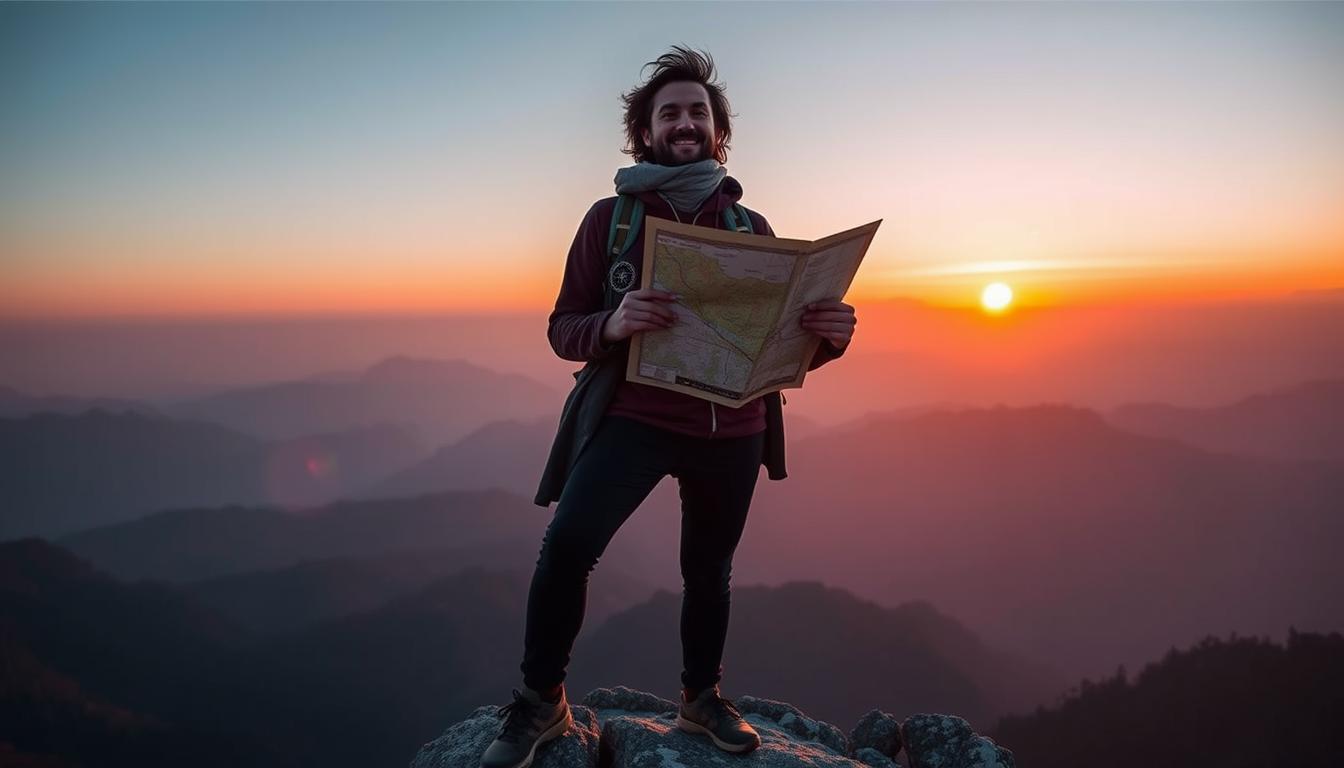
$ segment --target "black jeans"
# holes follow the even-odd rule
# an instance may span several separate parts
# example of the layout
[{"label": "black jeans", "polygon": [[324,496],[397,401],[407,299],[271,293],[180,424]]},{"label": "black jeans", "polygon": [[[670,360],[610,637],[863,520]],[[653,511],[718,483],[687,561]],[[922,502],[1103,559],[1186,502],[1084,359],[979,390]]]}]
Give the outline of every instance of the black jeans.
[{"label": "black jeans", "polygon": [[677,477],[682,505],[680,560],[684,589],[680,626],[683,655],[682,686],[698,690],[719,684],[730,609],[730,574],[733,555],[742,534],[761,464],[765,432],[738,438],[701,438],[675,433],[620,416],[606,416],[573,468],[544,537],[529,592],[522,671],[524,685],[535,690],[554,688],[564,680],[573,645],[581,627],[586,605],[588,576],[616,532],[665,475]]}]

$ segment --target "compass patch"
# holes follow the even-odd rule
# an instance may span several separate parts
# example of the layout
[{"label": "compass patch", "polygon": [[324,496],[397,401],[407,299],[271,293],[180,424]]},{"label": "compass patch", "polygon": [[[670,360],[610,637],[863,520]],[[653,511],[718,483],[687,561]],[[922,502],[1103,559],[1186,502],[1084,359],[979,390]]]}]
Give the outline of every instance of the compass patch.
[{"label": "compass patch", "polygon": [[612,290],[618,293],[624,293],[630,290],[634,286],[636,279],[635,269],[632,262],[621,260],[614,263],[609,270],[608,281]]}]

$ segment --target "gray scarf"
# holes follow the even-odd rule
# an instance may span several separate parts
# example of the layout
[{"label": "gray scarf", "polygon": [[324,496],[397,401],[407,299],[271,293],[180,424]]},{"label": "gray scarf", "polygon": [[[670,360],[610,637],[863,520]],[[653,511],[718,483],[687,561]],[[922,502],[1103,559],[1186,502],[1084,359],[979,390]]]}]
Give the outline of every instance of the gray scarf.
[{"label": "gray scarf", "polygon": [[713,192],[727,175],[726,168],[713,158],[708,159],[680,166],[666,166],[648,162],[640,162],[635,165],[618,169],[614,179],[617,194],[636,193],[655,190],[679,211],[696,211]]}]

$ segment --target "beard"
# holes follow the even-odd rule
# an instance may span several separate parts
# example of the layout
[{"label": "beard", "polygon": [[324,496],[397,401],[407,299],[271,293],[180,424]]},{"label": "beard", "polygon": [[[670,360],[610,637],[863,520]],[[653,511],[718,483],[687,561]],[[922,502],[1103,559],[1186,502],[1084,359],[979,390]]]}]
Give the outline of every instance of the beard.
[{"label": "beard", "polygon": [[[653,161],[657,164],[667,166],[677,166],[696,163],[713,157],[712,149],[707,138],[697,131],[684,131],[678,134],[669,134],[662,139],[654,143],[650,148]],[[672,142],[686,138],[693,138],[699,141],[699,147],[694,157],[686,158],[679,157],[672,146]]]}]

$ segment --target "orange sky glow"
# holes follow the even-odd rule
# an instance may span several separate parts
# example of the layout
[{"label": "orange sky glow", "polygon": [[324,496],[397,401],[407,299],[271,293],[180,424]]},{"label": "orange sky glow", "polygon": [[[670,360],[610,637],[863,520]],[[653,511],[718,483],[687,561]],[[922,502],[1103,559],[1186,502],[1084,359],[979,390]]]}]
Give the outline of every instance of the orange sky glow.
[{"label": "orange sky glow", "polygon": [[[985,322],[1009,323],[1032,307],[1267,296],[1344,287],[1344,105],[1336,74],[1344,69],[1342,4],[763,4],[760,33],[710,29],[672,4],[493,6],[448,3],[376,7],[306,4],[281,19],[249,4],[93,4],[60,9],[17,3],[0,10],[16,32],[0,59],[13,80],[0,139],[0,319],[351,314],[547,312],[553,304],[573,232],[592,201],[610,195],[613,170],[627,164],[617,97],[664,44],[607,33],[630,28],[659,29],[658,39],[685,39],[713,52],[736,114],[728,171],[744,185],[744,203],[765,215],[780,236],[815,239],[880,218],[883,222],[847,299],[856,306],[897,298],[977,311],[982,287],[996,281],[1012,286],[1013,305]],[[779,33],[806,30],[817,57],[784,56],[778,50]],[[559,57],[576,73],[557,88],[535,80]],[[82,13],[99,23],[58,23],[64,13]],[[489,54],[492,68],[466,66]]]},{"label": "orange sky glow", "polygon": [[[554,264],[512,274],[487,266],[432,265],[419,258],[409,267],[393,256],[375,260],[340,259],[340,269],[323,269],[319,260],[297,259],[310,264],[302,275],[289,268],[256,266],[243,270],[221,267],[218,262],[184,261],[169,269],[134,270],[118,259],[95,262],[69,274],[38,268],[12,271],[0,286],[2,315],[15,318],[127,316],[156,317],[254,315],[547,312],[553,304],[563,265]],[[854,305],[902,297],[944,307],[977,308],[982,287],[996,281],[1009,284],[1015,295],[1003,319],[1019,308],[1077,304],[1263,297],[1344,286],[1344,245],[1294,255],[1222,254],[1222,258],[1146,259],[1134,256],[1070,260],[1032,259],[947,262],[934,267],[882,267],[900,260],[888,257],[875,245],[845,300]],[[287,256],[279,254],[272,264],[283,264]]]}]

